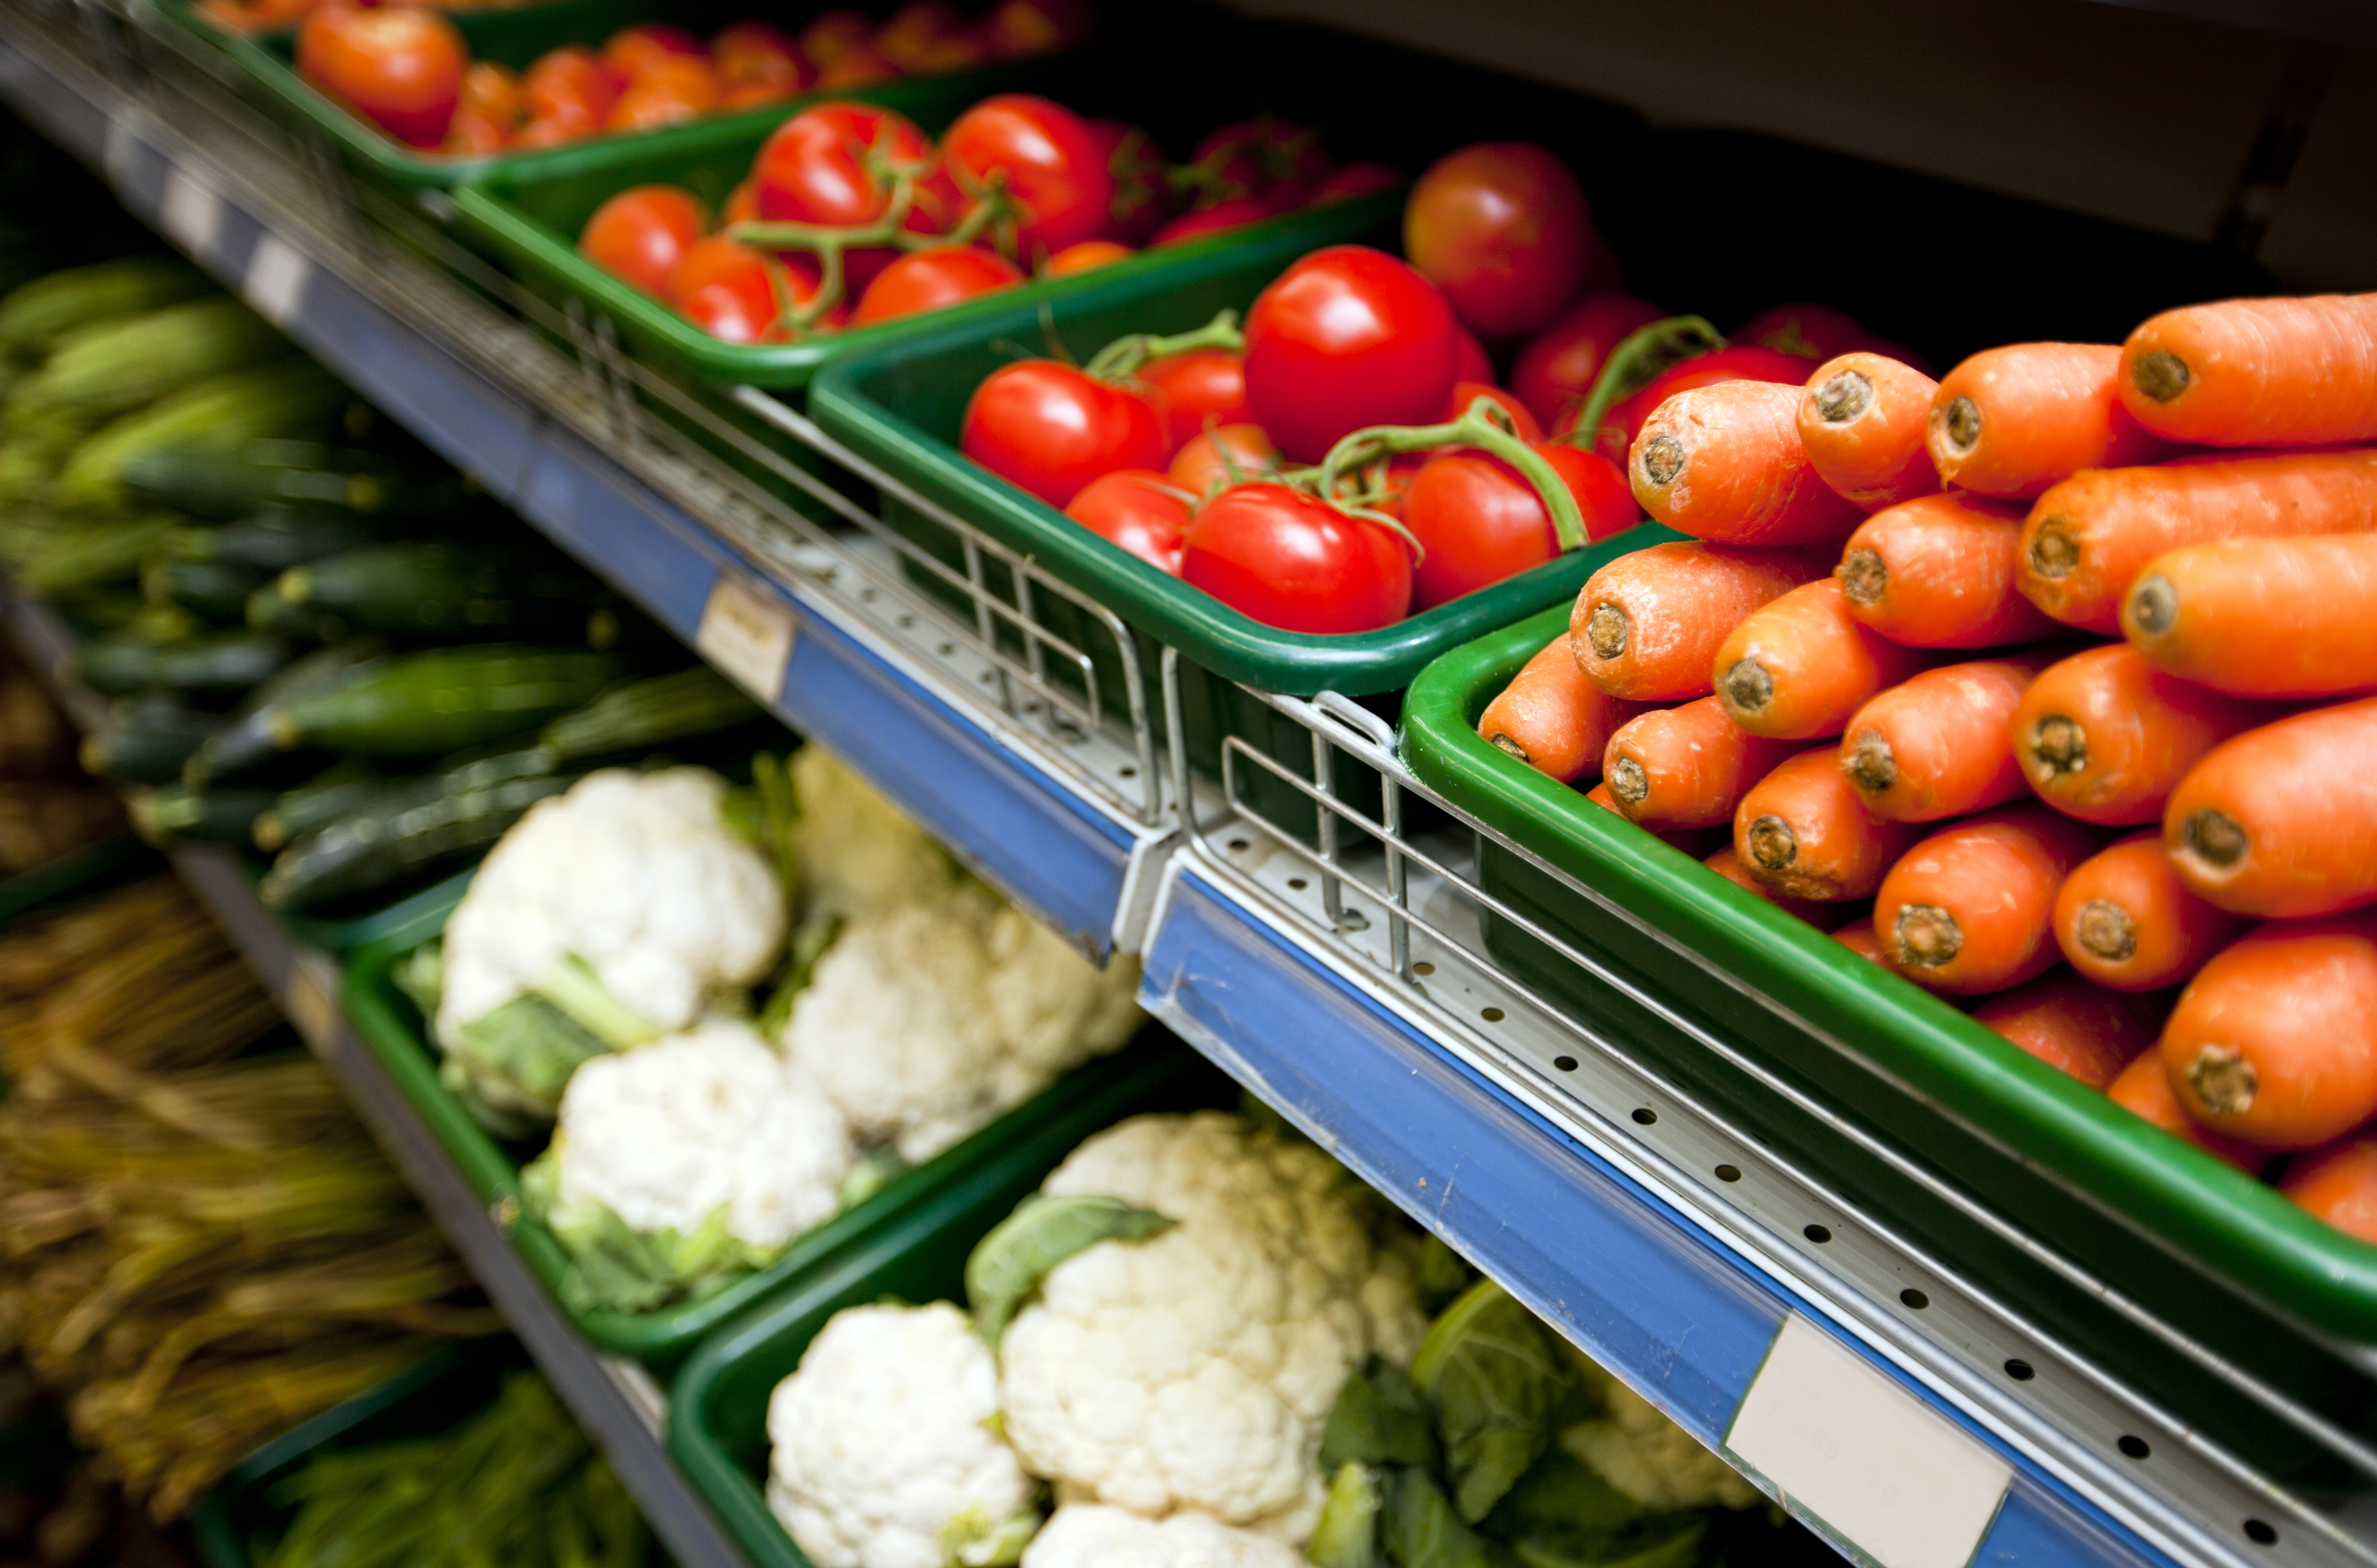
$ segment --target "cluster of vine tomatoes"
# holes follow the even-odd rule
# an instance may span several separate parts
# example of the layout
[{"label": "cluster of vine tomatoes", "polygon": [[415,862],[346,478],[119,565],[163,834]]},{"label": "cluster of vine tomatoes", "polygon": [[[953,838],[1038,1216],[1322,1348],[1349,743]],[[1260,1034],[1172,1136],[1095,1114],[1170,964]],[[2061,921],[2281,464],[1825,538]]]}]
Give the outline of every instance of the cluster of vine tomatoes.
[{"label": "cluster of vine tomatoes", "polygon": [[1402,177],[1379,164],[1334,166],[1312,133],[1269,116],[1222,127],[1203,138],[1188,164],[1175,169],[1145,132],[1118,121],[1087,119],[1045,98],[1008,92],[972,106],[936,142],[901,113],[867,103],[818,102],[788,118],[759,149],[748,176],[731,192],[713,231],[693,193],[669,184],[639,186],[614,196],[593,214],[579,237],[581,254],[727,342],[774,342],[935,310],[1026,281],[1026,267],[1057,277],[1119,261],[1140,245],[1177,244],[1298,208],[1392,189]]},{"label": "cluster of vine tomatoes", "polygon": [[520,73],[493,60],[472,60],[460,30],[436,9],[334,2],[307,14],[296,43],[300,73],[326,93],[408,146],[469,156],[554,146],[601,134],[638,131],[784,101],[812,90],[839,90],[910,75],[940,74],[1067,47],[1087,35],[1091,19],[1084,0],[1001,0],[981,22],[970,23],[946,0],[912,0],[879,26],[859,12],[841,8],[822,13],[794,36],[763,20],[736,22],[705,42],[680,26],[645,22],[618,30],[599,49],[574,43],[550,50]]}]

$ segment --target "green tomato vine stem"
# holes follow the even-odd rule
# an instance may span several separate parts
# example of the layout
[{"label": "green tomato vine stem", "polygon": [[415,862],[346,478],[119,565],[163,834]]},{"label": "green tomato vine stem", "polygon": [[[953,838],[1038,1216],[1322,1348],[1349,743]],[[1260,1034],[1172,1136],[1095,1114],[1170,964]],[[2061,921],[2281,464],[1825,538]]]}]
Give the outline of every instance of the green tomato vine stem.
[{"label": "green tomato vine stem", "polygon": [[1544,503],[1563,552],[1580,549],[1588,541],[1582,516],[1566,484],[1546,458],[1515,434],[1506,413],[1491,398],[1479,396],[1461,417],[1448,423],[1422,427],[1378,426],[1354,432],[1341,440],[1324,458],[1319,480],[1323,495],[1333,496],[1345,471],[1363,469],[1391,455],[1453,446],[1475,447],[1505,462],[1525,478]]}]

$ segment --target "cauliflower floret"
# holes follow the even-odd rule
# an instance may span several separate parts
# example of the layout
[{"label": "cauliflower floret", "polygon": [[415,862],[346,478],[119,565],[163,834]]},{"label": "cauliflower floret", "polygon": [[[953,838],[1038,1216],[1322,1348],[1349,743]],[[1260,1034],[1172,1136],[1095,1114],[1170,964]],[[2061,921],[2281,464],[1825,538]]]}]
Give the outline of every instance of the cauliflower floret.
[{"label": "cauliflower floret", "polygon": [[801,896],[806,918],[837,915],[849,918],[877,914],[945,891],[955,878],[955,865],[946,852],[873,786],[814,741],[793,756],[791,769],[800,809],[793,837],[800,867]]},{"label": "cauliflower floret", "polygon": [[446,928],[436,1035],[472,1089],[508,1113],[550,1119],[559,1084],[528,1081],[499,1047],[466,1039],[464,1030],[510,1002],[566,977],[573,958],[586,966],[608,1000],[655,1036],[689,1028],[715,998],[748,987],[765,975],[784,937],[787,917],[784,893],[767,855],[730,829],[721,815],[725,782],[705,768],[683,766],[651,774],[604,768],[531,809],[491,852]]},{"label": "cauliflower floret", "polygon": [[776,1385],[766,1421],[772,1448],[767,1494],[770,1509],[818,1568],[942,1568],[962,1537],[980,1538],[1033,1508],[1038,1488],[987,1423],[997,1408],[996,1374],[990,1354],[962,1312],[945,1301],[923,1307],[872,1305],[847,1309],[834,1315],[807,1348],[795,1372]]},{"label": "cauliflower floret", "polygon": [[1102,1503],[1061,1506],[1022,1553],[1021,1568],[1302,1568],[1303,1559],[1294,1548],[1271,1538],[1230,1526],[1201,1513],[1182,1512],[1158,1522]]},{"label": "cauliflower floret", "polygon": [[1757,1489],[1718,1456],[1629,1387],[1577,1353],[1571,1357],[1598,1386],[1607,1414],[1601,1419],[1571,1427],[1559,1433],[1559,1442],[1574,1456],[1644,1508],[1661,1512],[1713,1506],[1742,1510],[1763,1500]]},{"label": "cauliflower floret", "polygon": [[840,1186],[857,1154],[843,1119],[812,1080],[742,1022],[711,1018],[688,1032],[625,1052],[592,1059],[578,1071],[563,1096],[553,1149],[558,1170],[554,1221],[564,1229],[593,1207],[607,1208],[636,1232],[694,1234],[723,1209],[727,1233],[756,1250],[774,1251],[833,1216]]},{"label": "cauliflower floret", "polygon": [[930,1158],[1032,1096],[1080,1062],[1120,1045],[1137,1028],[1136,967],[1120,959],[1102,973],[1040,926],[977,885],[964,885],[932,899],[852,920],[822,957],[795,1004],[784,1037],[788,1051],[818,1082],[865,1139],[890,1143],[911,1163]]},{"label": "cauliflower floret", "polygon": [[1135,1117],[1082,1144],[1043,1185],[1053,1195],[1110,1195],[1174,1218],[1176,1226],[1143,1242],[1095,1244],[1055,1267],[1001,1340],[1002,1393],[1009,1437],[1033,1470],[1058,1481],[1063,1497],[1112,1503],[1152,1517],[1192,1507],[1297,1545],[1309,1536],[1324,1496],[1316,1461],[1323,1423],[1345,1376],[1373,1351],[1372,1318],[1400,1321],[1416,1306],[1366,1300],[1366,1287],[1383,1279],[1368,1228],[1374,1198],[1320,1148],[1256,1132],[1236,1115],[1205,1113]]}]

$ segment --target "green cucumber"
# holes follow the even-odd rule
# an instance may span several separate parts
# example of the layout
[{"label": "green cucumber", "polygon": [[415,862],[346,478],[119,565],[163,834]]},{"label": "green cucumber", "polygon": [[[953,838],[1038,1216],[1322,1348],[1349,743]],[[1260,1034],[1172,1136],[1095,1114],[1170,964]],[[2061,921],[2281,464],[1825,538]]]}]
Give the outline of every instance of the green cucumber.
[{"label": "green cucumber", "polygon": [[300,434],[335,423],[349,394],[334,377],[310,361],[293,360],[209,379],[107,423],[73,450],[54,481],[56,504],[74,510],[120,509],[131,499],[121,481],[124,467],[145,454],[177,445],[233,451],[259,437]]},{"label": "green cucumber", "polygon": [[290,660],[290,646],[278,637],[245,631],[210,635],[178,643],[161,643],[133,635],[98,638],[83,645],[76,656],[77,671],[84,683],[103,695],[119,695],[151,688],[195,694],[226,694],[245,692],[268,680]]},{"label": "green cucumber", "polygon": [[285,750],[274,742],[270,723],[281,705],[353,679],[386,656],[386,646],[374,639],[363,639],[317,650],[291,662],[253,694],[222,729],[191,757],[184,780],[198,788],[257,775],[287,761]]},{"label": "green cucumber", "polygon": [[268,576],[259,568],[231,562],[185,560],[168,555],[153,556],[143,567],[140,580],[144,596],[150,603],[179,605],[208,623],[236,625],[243,622],[248,600]]},{"label": "green cucumber", "polygon": [[291,356],[290,341],[237,299],[218,294],[82,330],[57,350],[18,395],[36,405],[76,409],[104,419],[126,413],[202,381]]},{"label": "green cucumber", "polygon": [[273,744],[286,752],[307,746],[373,756],[432,756],[480,744],[550,719],[594,697],[621,674],[621,661],[614,656],[531,645],[499,644],[433,649],[395,658],[362,670],[333,688],[272,705],[259,716]]},{"label": "green cucumber", "polygon": [[622,683],[546,726],[540,742],[561,759],[583,759],[720,731],[758,719],[765,710],[730,680],[707,665],[696,665],[678,671]]},{"label": "green cucumber", "polygon": [[20,286],[0,301],[0,347],[43,353],[66,334],[98,322],[141,314],[212,291],[215,286],[204,275],[178,258],[150,256],[112,261],[54,273]]},{"label": "green cucumber", "polygon": [[468,858],[496,842],[537,802],[566,790],[579,774],[538,774],[459,793],[446,793],[439,778],[430,778],[392,789],[376,802],[283,849],[257,887],[260,897],[273,909],[301,909],[365,894]]},{"label": "green cucumber", "polygon": [[468,493],[460,477],[450,471],[395,461],[376,454],[297,440],[267,438],[248,442],[236,451],[163,447],[143,454],[125,465],[120,478],[127,490],[156,504],[198,517],[233,520],[271,506],[294,506],[352,517],[415,518],[439,516],[465,503]]},{"label": "green cucumber", "polygon": [[254,822],[273,802],[271,790],[237,787],[205,791],[174,782],[138,795],[129,802],[135,826],[149,843],[162,846],[179,842],[245,843]]},{"label": "green cucumber", "polygon": [[274,594],[255,600],[250,613],[263,615],[259,629],[288,630],[335,624],[345,631],[444,639],[524,636],[585,638],[592,612],[607,596],[592,579],[547,553],[435,540],[404,540],[363,546],[289,569],[273,585]]},{"label": "green cucumber", "polygon": [[162,784],[176,778],[192,754],[225,723],[221,716],[195,710],[166,695],[153,695],[121,701],[112,707],[104,725],[83,740],[80,755],[83,767],[90,773],[120,782]]},{"label": "green cucumber", "polygon": [[390,778],[361,758],[345,758],[300,785],[279,793],[269,807],[256,817],[251,835],[256,847],[269,853],[329,825],[375,801],[395,784],[412,782],[410,778]]},{"label": "green cucumber", "polygon": [[176,528],[165,541],[164,554],[178,560],[238,564],[273,574],[374,541],[378,536],[374,525],[346,514],[273,505],[221,526]]}]

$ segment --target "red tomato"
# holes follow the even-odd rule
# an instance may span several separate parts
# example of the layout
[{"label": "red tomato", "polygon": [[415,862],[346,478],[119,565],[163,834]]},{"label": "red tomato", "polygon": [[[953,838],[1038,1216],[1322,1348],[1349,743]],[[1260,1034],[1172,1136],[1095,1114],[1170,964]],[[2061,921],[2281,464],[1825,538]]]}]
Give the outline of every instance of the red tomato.
[{"label": "red tomato", "polygon": [[1230,197],[1170,219],[1155,231],[1149,241],[1149,248],[1160,248],[1241,228],[1296,209],[1298,204],[1293,192],[1277,191],[1267,194]]},{"label": "red tomato", "polygon": [[1404,250],[1414,265],[1438,284],[1460,318],[1481,333],[1495,337],[1534,331],[1547,323],[1578,291],[1591,260],[1594,236],[1583,190],[1559,157],[1532,143],[1479,143],[1447,155],[1421,176],[1405,205]]},{"label": "red tomato", "polygon": [[468,106],[458,106],[449,121],[442,150],[462,156],[482,156],[503,150],[512,143],[513,125]]},{"label": "red tomato", "polygon": [[722,226],[729,226],[740,222],[755,220],[758,217],[756,186],[753,179],[747,176],[731,188],[722,210],[720,220]]},{"label": "red tomato", "polygon": [[723,88],[729,93],[759,89],[789,96],[806,89],[814,73],[795,41],[768,22],[753,20],[734,24],[719,32],[711,42],[711,58]]},{"label": "red tomato", "polygon": [[[890,164],[923,168],[918,196],[902,227],[926,236],[946,232],[962,199],[938,162],[931,143],[911,121],[889,110],[852,101],[815,104],[780,125],[761,148],[752,169],[758,215],[761,220],[850,228],[879,221],[890,209],[895,184]],[[853,250],[845,255],[848,289],[858,293],[900,254],[893,246]]]},{"label": "red tomato", "polygon": [[1401,188],[1406,183],[1400,171],[1383,163],[1365,161],[1342,165],[1331,171],[1313,189],[1310,199],[1311,206],[1326,206]]},{"label": "red tomato", "polygon": [[862,43],[844,52],[823,66],[815,86],[820,90],[841,90],[898,78],[903,74],[900,67],[878,53],[871,44]]},{"label": "red tomato", "polygon": [[1243,422],[1220,424],[1193,437],[1176,452],[1166,472],[1172,483],[1200,497],[1227,487],[1268,475],[1275,469],[1280,453],[1260,425]]},{"label": "red tomato", "polygon": [[1139,380],[1158,392],[1175,448],[1195,438],[1210,425],[1228,425],[1247,422],[1244,369],[1240,355],[1224,350],[1206,349],[1149,361],[1137,373]]},{"label": "red tomato", "polygon": [[1015,286],[1028,280],[1021,269],[1002,256],[972,245],[943,245],[908,253],[883,269],[866,287],[853,318],[854,325],[864,326],[948,307],[966,300]]},{"label": "red tomato", "polygon": [[1530,340],[1523,349],[1512,369],[1511,387],[1547,426],[1558,425],[1587,397],[1611,350],[1632,332],[1665,317],[1665,313],[1646,301],[1616,291],[1589,294],[1564,316]]},{"label": "red tomato", "polygon": [[1144,244],[1173,211],[1174,198],[1163,150],[1142,128],[1112,119],[1094,119],[1085,122],[1092,136],[1105,152],[1113,191],[1109,210],[1108,233],[1130,244]]},{"label": "red tomato", "polygon": [[964,30],[964,18],[949,0],[907,0],[872,37],[873,48],[885,59],[907,72],[925,68],[932,48],[944,39]]},{"label": "red tomato", "polygon": [[696,291],[717,281],[755,279],[763,292],[767,287],[766,261],[759,251],[719,232],[699,240],[685,250],[670,276],[663,298],[678,302]]},{"label": "red tomato", "polygon": [[557,118],[543,117],[531,120],[513,136],[509,144],[512,149],[524,150],[555,147],[578,141],[591,134],[590,129]]},{"label": "red tomato", "polygon": [[589,220],[578,242],[580,255],[653,298],[670,299],[673,278],[683,257],[701,239],[703,210],[692,193],[673,185],[654,184],[629,188],[603,203]]},{"label": "red tomato", "polygon": [[1215,128],[1195,146],[1188,168],[1191,182],[1208,200],[1280,191],[1287,202],[1282,211],[1301,205],[1330,170],[1330,157],[1315,133],[1292,122],[1266,114]]},{"label": "red tomato", "polygon": [[[1412,480],[1400,516],[1425,550],[1414,576],[1414,611],[1424,611],[1551,561],[1560,553],[1558,537],[1542,497],[1526,479],[1504,462],[1475,450],[1456,450],[1434,456]],[[1606,459],[1562,444],[1534,444],[1535,451],[1552,464],[1580,507],[1589,540],[1631,527],[1641,517],[1623,474]]]},{"label": "red tomato", "polygon": [[1039,270],[1043,278],[1065,277],[1102,267],[1129,258],[1137,253],[1131,246],[1108,240],[1091,240],[1077,243],[1051,255]]},{"label": "red tomato", "polygon": [[1458,343],[1457,380],[1493,384],[1498,380],[1491,358],[1473,332],[1456,322]]},{"label": "red tomato", "polygon": [[1669,368],[1638,392],[1612,406],[1604,422],[1623,434],[1616,447],[1621,458],[1653,410],[1674,394],[1730,380],[1751,380],[1802,386],[1810,374],[1810,364],[1804,358],[1753,345],[1732,346],[1690,359]]},{"label": "red tomato", "polygon": [[573,44],[556,48],[533,62],[521,79],[530,119],[553,122],[579,136],[602,129],[624,85],[611,67],[589,48]]},{"label": "red tomato", "polygon": [[1533,414],[1516,396],[1487,382],[1463,379],[1455,383],[1440,419],[1445,422],[1455,421],[1466,413],[1474,401],[1481,396],[1489,398],[1511,416],[1519,438],[1531,444],[1543,440],[1542,428]]},{"label": "red tomato", "polygon": [[703,58],[680,55],[660,55],[646,62],[614,104],[604,127],[613,132],[641,131],[696,119],[719,108],[720,95],[716,77]]},{"label": "red tomato", "polygon": [[852,50],[869,46],[875,25],[864,12],[849,8],[838,8],[818,14],[804,28],[797,40],[803,55],[820,67],[830,66]]},{"label": "red tomato", "polygon": [[1764,347],[1819,363],[1845,353],[1870,349],[1881,340],[1845,313],[1822,304],[1794,303],[1775,306],[1761,312],[1727,336],[1729,343]]},{"label": "red tomato", "polygon": [[1339,438],[1366,425],[1426,423],[1440,411],[1453,383],[1460,356],[1456,323],[1442,296],[1415,269],[1380,251],[1345,244],[1317,251],[1295,264],[1259,296],[1246,323],[1246,374],[1249,410],[1292,459],[1318,463]]},{"label": "red tomato", "polygon": [[1164,475],[1152,469],[1131,469],[1107,473],[1083,488],[1065,510],[1068,517],[1168,575],[1178,576],[1184,534],[1195,508]]},{"label": "red tomato", "polygon": [[1164,463],[1168,447],[1161,416],[1152,401],[1135,389],[1093,378],[1078,368],[1045,360],[1027,360],[1006,365],[985,379],[970,399],[962,422],[962,448],[971,459],[1051,505],[1062,508],[1093,480],[1122,468],[1155,469]]},{"label": "red tomato", "polygon": [[1408,546],[1385,527],[1351,516],[1300,491],[1274,483],[1252,483],[1229,488],[1200,509],[1189,527],[1181,561],[1181,578],[1257,621],[1281,629],[1311,634],[1348,634],[1378,629],[1402,619],[1411,605],[1412,576]]},{"label": "red tomato", "polygon": [[409,146],[436,148],[443,140],[460,98],[468,50],[454,24],[435,11],[412,7],[360,9],[336,3],[308,15],[299,31],[295,54],[301,74],[321,90]]},{"label": "red tomato", "polygon": [[699,39],[684,29],[665,23],[643,23],[624,28],[613,35],[603,47],[603,58],[625,79],[631,81],[646,65],[666,58],[707,59],[708,52]]},{"label": "red tomato", "polygon": [[988,98],[966,112],[945,133],[940,146],[949,168],[969,197],[979,196],[1002,176],[1009,195],[1024,209],[1013,231],[1013,252],[1019,256],[1038,257],[1101,234],[1109,223],[1114,189],[1105,150],[1081,118],[1050,100],[1011,92]]},{"label": "red tomato", "polygon": [[461,77],[457,105],[458,112],[470,111],[509,127],[518,125],[526,114],[526,103],[520,79],[509,68],[496,62],[482,60],[470,63]]},{"label": "red tomato", "polygon": [[984,24],[984,37],[994,57],[1009,59],[1048,53],[1083,42],[1094,30],[1094,13],[1086,0],[1001,0]]}]

